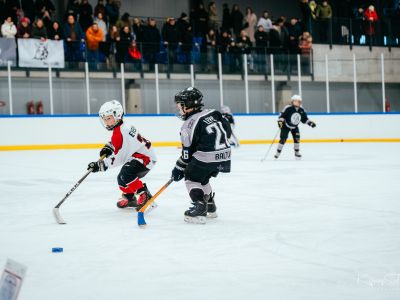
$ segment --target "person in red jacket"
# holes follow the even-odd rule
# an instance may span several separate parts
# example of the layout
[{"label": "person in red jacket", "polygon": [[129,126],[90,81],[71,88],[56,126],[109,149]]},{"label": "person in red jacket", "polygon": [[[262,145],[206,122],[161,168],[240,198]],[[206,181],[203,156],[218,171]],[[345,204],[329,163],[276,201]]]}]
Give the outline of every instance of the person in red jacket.
[{"label": "person in red jacket", "polygon": [[366,22],[365,26],[366,42],[369,45],[373,45],[374,41],[373,37],[375,33],[375,25],[378,20],[378,16],[376,12],[375,7],[371,4],[365,12],[365,22]]}]

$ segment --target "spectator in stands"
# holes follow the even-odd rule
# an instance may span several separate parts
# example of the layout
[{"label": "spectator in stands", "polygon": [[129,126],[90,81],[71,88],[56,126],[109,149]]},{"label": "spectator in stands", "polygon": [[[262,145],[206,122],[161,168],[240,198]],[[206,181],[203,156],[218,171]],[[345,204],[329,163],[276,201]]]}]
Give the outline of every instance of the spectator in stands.
[{"label": "spectator in stands", "polygon": [[132,25],[134,36],[135,34],[135,40],[138,45],[136,46],[140,47],[143,40],[144,30],[143,21],[140,19],[136,17],[133,20],[133,25]]},{"label": "spectator in stands", "polygon": [[160,32],[156,25],[156,20],[152,18],[148,18],[148,25],[145,27],[143,37],[143,47],[142,45],[144,58],[149,64],[151,70],[153,69],[156,62],[157,52],[158,54],[160,50],[160,46],[161,38]]},{"label": "spectator in stands", "polygon": [[[102,20],[107,23],[106,11],[105,9],[104,0],[98,0],[97,4],[94,9],[94,16],[97,16],[98,18],[98,14],[101,13],[103,18]],[[100,28],[100,24],[98,24]],[[108,31],[103,31],[106,32]]]},{"label": "spectator in stands", "polygon": [[107,3],[105,7],[106,15],[108,19],[109,25],[114,25],[117,21],[119,17],[119,8],[115,0],[107,0]]},{"label": "spectator in stands", "polygon": [[254,71],[254,62],[253,57],[251,53],[252,45],[250,38],[247,33],[245,29],[240,32],[240,36],[236,39],[236,46],[239,48],[241,56],[241,60],[243,63],[243,55],[247,55],[247,63],[249,66],[250,71]]},{"label": "spectator in stands", "polygon": [[200,2],[197,9],[196,9],[192,12],[190,17],[190,21],[192,25],[195,38],[196,37],[203,37],[206,35],[208,27],[208,14],[204,7],[203,3]]},{"label": "spectator in stands", "polygon": [[103,41],[107,40],[106,39],[106,33],[108,32],[107,27],[107,25],[105,21],[104,20],[103,14],[102,12],[98,12],[94,21],[102,31],[103,33]]},{"label": "spectator in stands", "polygon": [[239,37],[240,35],[241,30],[243,29],[243,15],[240,10],[238,5],[236,4],[233,5],[231,16],[233,32],[236,37]]},{"label": "spectator in stands", "polygon": [[300,8],[302,15],[302,19],[304,27],[303,28],[304,31],[311,31],[311,11],[310,4],[308,0],[300,0]]},{"label": "spectator in stands", "polygon": [[289,37],[289,53],[292,54],[298,54],[300,49],[299,48],[299,37],[300,37],[302,33],[302,29],[298,19],[294,18],[291,18],[290,23],[287,29],[288,29]]},{"label": "spectator in stands", "polygon": [[247,7],[246,9],[245,24],[245,30],[247,35],[250,39],[250,40],[253,44],[255,41],[254,37],[255,29],[257,22],[257,17],[255,13],[253,11],[251,7]]},{"label": "spectator in stands", "polygon": [[190,26],[189,19],[186,13],[182,12],[180,17],[177,21],[176,23],[179,31],[180,36],[180,40],[184,39],[183,38],[184,33],[188,26]]},{"label": "spectator in stands", "polygon": [[212,29],[210,29],[206,36],[207,54],[207,71],[210,71],[212,66],[215,66],[216,64],[216,57],[217,37],[216,32]]},{"label": "spectator in stands", "polygon": [[94,23],[87,29],[86,34],[87,56],[87,61],[91,63],[91,65],[95,67],[97,65],[95,64],[99,62],[99,46],[100,42],[102,42],[104,38],[104,32],[99,27],[97,23]]},{"label": "spectator in stands", "polygon": [[32,38],[43,40],[47,39],[47,31],[46,27],[45,27],[42,19],[38,18],[34,23],[33,25],[32,34]]},{"label": "spectator in stands", "polygon": [[365,26],[366,42],[369,45],[373,45],[375,42],[374,38],[375,32],[375,25],[378,20],[378,16],[373,5],[370,5],[366,11],[365,12],[365,18],[366,22]]},{"label": "spectator in stands", "polygon": [[20,20],[20,25],[19,23],[17,34],[17,38],[32,38],[32,29],[30,25],[30,20],[27,18],[25,17]]},{"label": "spectator in stands", "polygon": [[216,31],[218,31],[218,13],[216,3],[213,1],[209,3],[208,8],[208,25],[209,29],[213,29]]},{"label": "spectator in stands", "polygon": [[356,45],[360,45],[361,37],[364,31],[364,26],[365,16],[364,9],[361,7],[359,7],[354,9],[353,16],[354,21],[353,22],[353,28],[354,44]]},{"label": "spectator in stands", "polygon": [[318,19],[319,33],[320,41],[323,42],[329,42],[331,41],[332,31],[332,9],[330,5],[329,6],[328,1],[324,0],[322,4],[318,5],[316,13]]},{"label": "spectator in stands", "polygon": [[226,30],[230,31],[232,27],[232,22],[231,15],[228,4],[226,3],[224,3],[223,5],[223,9],[222,26],[222,30]]},{"label": "spectator in stands", "polygon": [[6,38],[15,38],[16,34],[17,34],[17,30],[16,26],[15,26],[11,16],[8,16],[5,20],[1,27],[1,32],[3,37]]},{"label": "spectator in stands", "polygon": [[111,25],[110,27],[109,25],[109,30],[106,36],[107,45],[108,47],[104,49],[102,49],[103,54],[107,57],[108,57],[108,62],[115,63],[117,60],[117,44],[120,40],[120,32],[117,27],[116,25]]},{"label": "spectator in stands", "polygon": [[236,41],[233,37],[232,39],[231,37],[228,49],[229,53],[229,64],[230,66],[229,71],[232,72],[237,72],[241,70],[242,68],[243,62],[241,53],[241,49],[237,46]]},{"label": "spectator in stands", "polygon": [[126,12],[117,20],[116,24],[119,29],[121,29],[126,26],[129,26],[127,27],[132,28],[132,24],[130,20],[130,14],[127,12]]},{"label": "spectator in stands", "polygon": [[176,20],[175,19],[171,17],[172,18],[168,18],[162,30],[162,35],[165,47],[167,48],[168,54],[169,66],[172,68],[176,60],[176,50],[180,41],[180,35],[178,27],[176,24]]},{"label": "spectator in stands", "polygon": [[284,19],[279,18],[275,23],[269,34],[270,42],[270,47],[268,50],[268,52],[275,55],[276,59],[276,70],[284,71],[285,69],[287,59],[286,58],[288,48],[289,40],[289,35],[287,29],[284,25]]},{"label": "spectator in stands", "polygon": [[63,40],[64,38],[64,34],[62,29],[60,25],[57,21],[54,21],[51,27],[49,28],[48,29],[47,35],[49,39],[54,40]]},{"label": "spectator in stands", "polygon": [[128,26],[124,26],[120,32],[120,39],[118,43],[117,44],[117,62],[120,63],[125,63],[127,59],[128,51],[128,49],[131,43],[134,39],[131,30],[132,29]]},{"label": "spectator in stands", "polygon": [[82,1],[79,7],[79,23],[83,31],[86,32],[89,27],[93,24],[93,10],[91,4],[87,1],[89,0],[82,0]]},{"label": "spectator in stands", "polygon": [[266,33],[270,33],[269,32],[272,28],[273,27],[272,22],[267,11],[264,11],[262,16],[260,18],[257,24],[257,29],[260,25],[261,26],[264,28],[264,32]]},{"label": "spectator in stands", "polygon": [[265,58],[267,53],[266,52],[268,45],[269,36],[264,27],[261,23],[259,26],[258,24],[257,30],[254,35],[255,39],[256,49],[256,56],[255,60],[256,64],[255,64],[257,72],[261,72],[266,69],[265,68],[265,62],[266,64]]},{"label": "spectator in stands", "polygon": [[229,30],[223,30],[221,35],[219,39],[218,40],[218,50],[222,55],[223,64],[230,65],[230,59],[229,48],[232,38],[232,37]]},{"label": "spectator in stands", "polygon": [[182,58],[182,62],[185,63],[190,64],[192,59],[191,57],[191,53],[193,46],[193,34],[191,25],[188,22],[184,28],[183,29],[183,33],[182,31],[180,40],[181,44],[181,51],[183,55]]},{"label": "spectator in stands", "polygon": [[128,57],[127,62],[132,63],[134,64],[134,68],[137,69],[137,66],[141,63],[142,57],[142,55],[135,40],[133,40],[130,45],[128,49]]},{"label": "spectator in stands", "polygon": [[67,7],[67,10],[65,15],[65,19],[67,19],[69,15],[73,15],[75,19],[77,19],[79,12],[80,0],[69,0]]},{"label": "spectator in stands", "polygon": [[64,32],[64,37],[66,40],[66,61],[70,61],[72,62],[77,61],[81,61],[82,59],[81,49],[81,45],[84,41],[84,33],[80,25],[75,21],[75,17],[72,15],[67,16],[67,23],[63,26]]},{"label": "spectator in stands", "polygon": [[[34,20],[35,18],[35,7],[34,0],[21,0],[21,6],[24,13],[24,16],[29,18],[30,20]],[[1,0],[0,2],[2,2]]]},{"label": "spectator in stands", "polygon": [[310,59],[312,48],[312,38],[309,32],[303,32],[303,33],[299,40],[299,47],[301,55],[301,63],[302,73],[307,74],[309,75],[311,62]]},{"label": "spectator in stands", "polygon": [[55,7],[51,0],[36,0],[35,3],[35,7],[36,17],[39,18],[44,18],[45,14],[47,16],[50,20],[55,12]]}]

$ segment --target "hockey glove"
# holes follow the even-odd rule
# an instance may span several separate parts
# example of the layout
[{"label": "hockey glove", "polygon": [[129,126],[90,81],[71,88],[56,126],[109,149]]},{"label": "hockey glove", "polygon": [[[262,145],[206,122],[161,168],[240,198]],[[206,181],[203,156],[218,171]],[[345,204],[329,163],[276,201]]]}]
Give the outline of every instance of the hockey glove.
[{"label": "hockey glove", "polygon": [[310,127],[315,128],[316,127],[316,123],[312,121],[309,121],[308,124]]},{"label": "hockey glove", "polygon": [[104,161],[98,161],[96,162],[92,162],[88,164],[88,166],[87,170],[92,169],[92,172],[96,173],[97,172],[102,171],[102,172],[107,170],[107,166],[106,168]]},{"label": "hockey glove", "polygon": [[278,126],[281,130],[283,126],[284,125],[284,121],[282,120],[278,120]]},{"label": "hockey glove", "polygon": [[172,177],[174,181],[179,181],[184,178],[184,171],[187,165],[186,161],[185,163],[180,157],[176,163],[176,165],[172,171],[171,177]]},{"label": "hockey glove", "polygon": [[100,156],[106,155],[104,156],[108,157],[111,156],[114,152],[114,147],[111,142],[108,142],[108,143],[104,145],[100,152]]}]

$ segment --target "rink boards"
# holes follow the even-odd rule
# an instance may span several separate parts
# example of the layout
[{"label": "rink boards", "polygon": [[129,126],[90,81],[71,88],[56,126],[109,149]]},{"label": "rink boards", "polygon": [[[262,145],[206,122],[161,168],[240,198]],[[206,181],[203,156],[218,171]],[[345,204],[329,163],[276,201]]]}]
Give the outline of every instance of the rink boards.
[{"label": "rink boards", "polygon": [[[98,148],[110,139],[110,133],[103,128],[97,116],[80,115],[38,116],[25,116],[0,116],[0,151],[27,150],[73,149]],[[400,142],[400,114],[396,113],[385,114],[377,113],[370,113],[352,114],[343,113],[339,114],[311,114],[310,119],[316,122],[317,127],[313,129],[303,124],[300,127],[302,142],[320,143],[325,142]],[[179,146],[179,129],[183,122],[173,115],[133,115],[125,117],[125,122],[134,125],[144,137],[152,141],[154,146]],[[235,115],[236,124],[235,133],[240,140],[242,144],[257,144],[270,143],[277,132],[277,115],[269,114],[251,114],[249,115]]]}]

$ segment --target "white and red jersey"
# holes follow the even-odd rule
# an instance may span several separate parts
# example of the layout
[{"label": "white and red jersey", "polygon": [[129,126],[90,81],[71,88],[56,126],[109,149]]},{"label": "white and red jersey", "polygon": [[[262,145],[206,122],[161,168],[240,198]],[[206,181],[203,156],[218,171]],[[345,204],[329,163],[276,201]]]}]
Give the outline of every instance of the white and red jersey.
[{"label": "white and red jersey", "polygon": [[122,165],[128,162],[133,160],[137,160],[150,170],[156,162],[156,157],[155,153],[152,148],[151,142],[142,137],[138,132],[134,126],[129,126],[124,123],[121,124],[113,129],[113,133],[111,138],[111,142],[114,147],[114,154],[104,160],[107,167],[111,168]]}]

